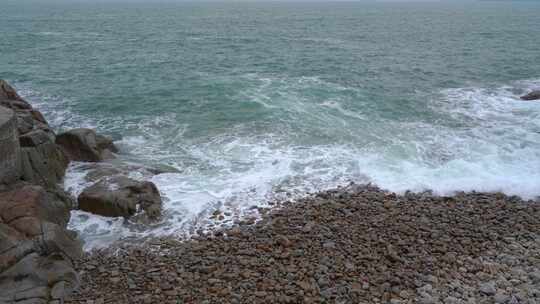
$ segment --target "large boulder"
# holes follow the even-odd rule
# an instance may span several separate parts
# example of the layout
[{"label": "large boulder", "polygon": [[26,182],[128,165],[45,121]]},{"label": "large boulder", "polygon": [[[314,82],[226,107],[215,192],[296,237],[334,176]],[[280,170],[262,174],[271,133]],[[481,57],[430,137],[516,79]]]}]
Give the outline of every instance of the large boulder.
[{"label": "large boulder", "polygon": [[103,216],[118,217],[120,216],[128,218],[136,215],[140,218],[154,220],[160,217],[162,201],[158,190],[152,182],[144,181],[137,181],[124,176],[113,176],[108,178],[103,178],[93,185],[83,190],[78,199],[79,208],[85,211]]},{"label": "large boulder", "polygon": [[111,138],[101,135],[96,134],[94,130],[86,128],[77,128],[58,135],[56,138],[56,143],[62,147],[68,156],[70,160],[76,161],[97,162],[114,158],[113,153],[119,152],[118,151]]},{"label": "large boulder", "polygon": [[540,90],[535,90],[525,95],[520,97],[523,100],[540,100]]}]

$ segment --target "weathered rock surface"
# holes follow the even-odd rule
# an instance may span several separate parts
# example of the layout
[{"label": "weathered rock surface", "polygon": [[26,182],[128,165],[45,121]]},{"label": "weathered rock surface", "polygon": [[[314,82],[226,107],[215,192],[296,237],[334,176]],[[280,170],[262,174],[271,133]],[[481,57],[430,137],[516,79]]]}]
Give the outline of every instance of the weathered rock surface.
[{"label": "weathered rock surface", "polygon": [[213,231],[183,242],[173,238],[151,239],[144,244],[125,244],[120,248],[112,248],[88,254],[76,268],[84,272],[83,283],[70,303],[102,302],[107,303],[355,303],[457,303],[461,304],[524,303],[540,303],[540,293],[536,275],[540,268],[540,204],[500,194],[470,193],[447,197],[432,196],[428,193],[397,195],[368,186],[353,186],[347,189],[329,191],[292,203],[287,202],[265,213],[257,223],[247,218],[229,229]]},{"label": "weathered rock surface", "polygon": [[[12,189],[0,193],[0,303],[26,303],[42,301],[46,302],[55,299],[63,300],[67,294],[79,284],[78,276],[72,265],[73,260],[79,258],[82,254],[81,244],[65,227],[69,219],[72,202],[69,198],[61,193],[47,192],[43,187],[24,183],[13,184]],[[62,281],[65,287],[63,291],[55,290],[53,295],[53,286]]]},{"label": "weathered rock surface", "polygon": [[161,206],[162,202],[159,192],[153,183],[146,181],[142,182],[134,180],[124,176],[111,176],[113,177],[103,178],[93,185],[83,190],[78,199],[79,209],[96,214],[114,217],[122,216],[128,218],[135,215],[140,212],[144,213],[148,219],[154,219],[158,218],[161,212]]},{"label": "weathered rock surface", "polygon": [[88,182],[96,182],[103,178],[106,178],[116,176],[129,176],[136,175],[141,179],[148,179],[158,174],[169,173],[178,173],[179,171],[173,167],[163,166],[153,167],[129,163],[113,160],[101,162],[86,162],[78,164],[74,167],[78,170],[86,172],[85,179]]},{"label": "weathered rock surface", "polygon": [[56,139],[56,143],[62,147],[71,160],[75,161],[96,162],[114,158],[114,153],[118,152],[118,150],[113,143],[111,138],[101,135],[96,134],[95,130],[84,128],[78,128],[59,134]]},{"label": "weathered rock surface", "polygon": [[69,161],[60,148],[55,143],[55,135],[41,114],[19,96],[15,90],[4,81],[0,79],[0,303],[62,303],[64,299],[78,284],[78,276],[73,268],[72,261],[82,255],[81,245],[74,233],[66,229],[74,201],[57,186],[64,176]]},{"label": "weathered rock surface", "polygon": [[[0,184],[6,184],[11,183],[19,179],[21,174],[20,165],[20,149],[18,141],[16,125],[16,119],[15,112],[9,109],[0,106],[0,180]],[[1,81],[0,85],[2,85]]]},{"label": "weathered rock surface", "polygon": [[[0,137],[10,142],[2,145],[2,155],[0,159],[10,158],[9,163],[14,165],[9,167],[17,167],[17,176],[28,182],[45,186],[47,188],[55,188],[62,179],[68,164],[68,160],[62,151],[55,143],[55,134],[50,128],[40,112],[32,108],[32,106],[21,98],[11,86],[4,81],[0,79],[0,107],[2,107],[2,112],[6,114],[6,107],[15,113],[15,124],[11,121],[0,128]],[[18,138],[19,144],[14,144],[12,136]]]},{"label": "weathered rock surface", "polygon": [[525,95],[520,97],[523,100],[540,100],[540,90],[535,90]]},{"label": "weathered rock surface", "polygon": [[[24,143],[25,145],[21,147],[22,179],[33,183],[43,185],[49,188],[55,188],[62,179],[64,177],[65,171],[69,162],[65,155],[54,142],[55,141],[47,141],[32,143]],[[39,133],[42,131],[34,131],[33,132]]]},{"label": "weathered rock surface", "polygon": [[0,101],[10,100],[11,101],[20,101],[24,102],[24,100],[17,94],[16,90],[12,87],[4,80],[0,79]]}]

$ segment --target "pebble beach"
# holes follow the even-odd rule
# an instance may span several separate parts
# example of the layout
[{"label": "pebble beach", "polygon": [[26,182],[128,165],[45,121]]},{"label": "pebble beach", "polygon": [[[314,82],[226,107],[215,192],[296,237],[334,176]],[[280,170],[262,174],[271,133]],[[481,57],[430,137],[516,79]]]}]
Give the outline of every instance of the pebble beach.
[{"label": "pebble beach", "polygon": [[76,266],[84,282],[67,303],[360,303],[529,303],[540,303],[540,205],[534,201],[527,201],[497,193],[457,193],[453,196],[437,196],[428,192],[399,195],[368,185],[353,185],[309,196],[296,202],[284,202],[270,209],[260,209],[261,220],[247,219],[228,229],[214,231],[185,241],[169,238],[155,238],[138,244],[128,243],[89,253]]}]

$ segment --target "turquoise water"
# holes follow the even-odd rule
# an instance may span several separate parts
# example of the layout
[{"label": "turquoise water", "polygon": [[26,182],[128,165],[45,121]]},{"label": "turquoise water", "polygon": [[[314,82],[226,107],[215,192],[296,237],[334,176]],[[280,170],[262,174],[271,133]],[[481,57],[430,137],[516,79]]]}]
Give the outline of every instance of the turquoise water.
[{"label": "turquoise water", "polygon": [[[123,160],[153,165],[164,164],[176,167],[180,172],[148,177],[157,184],[165,199],[166,219],[147,233],[172,233],[185,234],[209,223],[208,214],[217,208],[231,214],[230,219],[251,213],[250,205],[264,205],[268,200],[293,197],[351,182],[370,182],[394,191],[431,189],[440,194],[461,190],[501,191],[530,198],[540,195],[540,103],[520,101],[517,96],[540,86],[540,2],[509,2],[375,3],[134,3],[82,3],[7,1],[0,11],[0,77],[11,82],[42,111],[56,128],[93,127],[116,138]],[[75,213],[71,225],[91,241],[141,234],[121,222]],[[83,185],[84,170],[74,164],[66,180],[66,187],[76,194]]]}]

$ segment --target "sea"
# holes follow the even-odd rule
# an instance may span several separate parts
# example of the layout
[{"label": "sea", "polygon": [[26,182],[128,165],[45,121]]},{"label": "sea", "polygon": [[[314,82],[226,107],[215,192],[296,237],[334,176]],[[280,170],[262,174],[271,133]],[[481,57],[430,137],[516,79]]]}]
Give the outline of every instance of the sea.
[{"label": "sea", "polygon": [[[164,215],[160,222],[142,228],[121,218],[107,218],[73,210],[69,227],[80,233],[87,249],[108,246],[118,240],[171,235],[188,238],[198,231],[229,225],[276,201],[293,200],[320,191],[354,183],[371,183],[393,192],[432,190],[434,194],[449,195],[458,191],[498,191],[535,200],[540,194],[540,102],[519,100],[519,96],[540,87],[540,1],[350,1],[289,2],[283,1],[160,1],[2,0],[0,7],[0,77],[13,84],[44,115],[58,132],[77,127],[89,127],[115,138],[121,162],[171,168],[156,176],[130,172],[131,177],[154,182],[162,194]],[[88,185],[86,164],[72,163],[63,184],[75,196]],[[216,211],[224,215],[223,221],[214,220]]]}]

